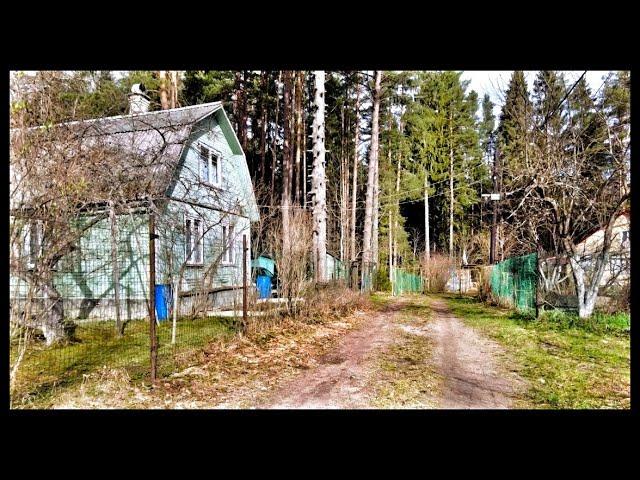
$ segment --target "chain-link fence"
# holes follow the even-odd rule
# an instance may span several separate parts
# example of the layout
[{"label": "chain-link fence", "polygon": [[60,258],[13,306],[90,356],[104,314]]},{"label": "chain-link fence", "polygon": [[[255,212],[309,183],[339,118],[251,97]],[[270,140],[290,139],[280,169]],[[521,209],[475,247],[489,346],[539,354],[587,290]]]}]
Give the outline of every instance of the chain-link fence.
[{"label": "chain-link fence", "polygon": [[513,307],[519,310],[528,311],[536,308],[537,272],[537,264],[538,258],[536,253],[523,256],[510,258],[494,265],[491,274],[491,289],[493,294],[500,302]]},{"label": "chain-link fence", "polygon": [[392,291],[393,295],[400,295],[404,293],[422,293],[424,288],[422,279],[420,275],[416,273],[412,273],[400,268],[393,267],[392,270]]},{"label": "chain-link fence", "polygon": [[[149,235],[147,215],[119,218],[116,235],[107,221],[96,224],[81,237],[72,251],[64,256],[51,268],[39,263],[44,256],[38,250],[41,243],[35,236],[36,229],[27,229],[29,234],[13,245],[10,279],[10,366],[15,369],[11,399],[15,407],[43,404],[53,391],[82,381],[85,375],[103,368],[125,369],[131,378],[148,379],[150,371],[149,276]],[[189,363],[189,359],[213,340],[234,334],[240,327],[242,316],[242,241],[234,243],[235,253],[228,255],[235,265],[228,261],[211,283],[204,282],[194,271],[205,271],[208,265],[189,267],[179,281],[168,276],[162,245],[158,245],[156,258],[157,278],[154,291],[156,326],[158,342],[158,377],[170,375]],[[256,296],[255,285],[248,280],[248,301],[253,302]],[[222,249],[219,240],[212,238],[211,250]]]}]

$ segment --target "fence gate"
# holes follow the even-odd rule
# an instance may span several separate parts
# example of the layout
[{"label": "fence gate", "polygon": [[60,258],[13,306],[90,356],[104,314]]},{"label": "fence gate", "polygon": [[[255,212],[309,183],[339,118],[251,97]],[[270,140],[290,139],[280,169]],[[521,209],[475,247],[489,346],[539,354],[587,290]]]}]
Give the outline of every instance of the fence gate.
[{"label": "fence gate", "polygon": [[393,290],[392,291],[393,295],[400,295],[404,293],[422,293],[423,289],[423,282],[421,276],[416,274],[411,273],[399,268],[394,267],[392,270],[392,276],[393,280],[392,285]]}]

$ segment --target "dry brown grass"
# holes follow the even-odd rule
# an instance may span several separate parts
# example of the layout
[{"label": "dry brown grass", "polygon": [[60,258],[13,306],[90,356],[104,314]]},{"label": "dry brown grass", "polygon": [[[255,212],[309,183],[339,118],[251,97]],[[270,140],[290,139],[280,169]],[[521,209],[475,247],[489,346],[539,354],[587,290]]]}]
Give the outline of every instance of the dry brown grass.
[{"label": "dry brown grass", "polygon": [[81,387],[67,393],[53,404],[53,408],[245,408],[259,404],[260,398],[279,383],[304,369],[310,368],[317,364],[317,359],[332,348],[340,337],[358,325],[372,305],[367,298],[343,288],[331,286],[311,293],[295,316],[275,314],[265,317],[251,317],[247,333],[228,340],[219,340],[185,358],[183,370],[161,380],[152,388],[141,383],[134,383],[117,371],[105,371],[87,376]]},{"label": "dry brown grass", "polygon": [[431,255],[430,260],[423,257],[421,262],[423,274],[425,279],[425,290],[430,293],[441,293],[445,292],[445,288],[450,276],[450,272],[454,265],[451,259],[445,255],[435,253]]}]

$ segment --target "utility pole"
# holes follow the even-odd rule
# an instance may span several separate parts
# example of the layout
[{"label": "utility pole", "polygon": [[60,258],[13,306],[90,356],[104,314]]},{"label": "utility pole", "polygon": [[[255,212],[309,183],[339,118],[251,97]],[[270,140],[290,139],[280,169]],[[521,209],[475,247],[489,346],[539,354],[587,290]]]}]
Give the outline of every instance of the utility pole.
[{"label": "utility pole", "polygon": [[493,208],[491,232],[490,251],[490,256],[489,263],[494,265],[496,258],[496,246],[497,228],[498,208],[498,204],[500,197],[499,189],[500,189],[498,176],[499,170],[499,164],[500,154],[497,148],[494,147],[493,177],[493,189],[494,193],[489,196],[493,202]]}]

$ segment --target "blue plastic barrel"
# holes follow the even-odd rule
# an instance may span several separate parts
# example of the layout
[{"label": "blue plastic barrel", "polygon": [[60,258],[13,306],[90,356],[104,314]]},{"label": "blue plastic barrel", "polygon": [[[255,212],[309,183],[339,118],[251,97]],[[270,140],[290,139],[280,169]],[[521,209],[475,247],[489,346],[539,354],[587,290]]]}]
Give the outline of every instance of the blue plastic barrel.
[{"label": "blue plastic barrel", "polygon": [[169,316],[169,306],[171,305],[172,299],[171,284],[162,284],[160,285],[155,285],[155,303],[157,320],[162,321],[167,320]]},{"label": "blue plastic barrel", "polygon": [[264,275],[258,275],[256,279],[256,285],[258,290],[259,298],[263,299],[271,297],[272,286],[271,277]]}]

